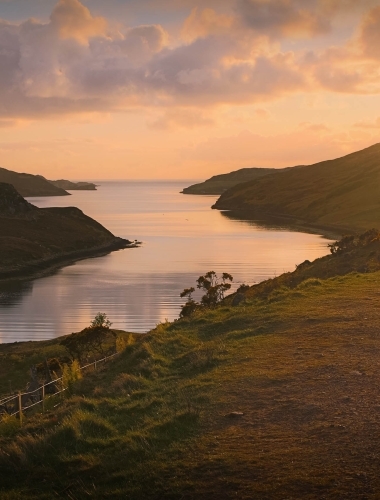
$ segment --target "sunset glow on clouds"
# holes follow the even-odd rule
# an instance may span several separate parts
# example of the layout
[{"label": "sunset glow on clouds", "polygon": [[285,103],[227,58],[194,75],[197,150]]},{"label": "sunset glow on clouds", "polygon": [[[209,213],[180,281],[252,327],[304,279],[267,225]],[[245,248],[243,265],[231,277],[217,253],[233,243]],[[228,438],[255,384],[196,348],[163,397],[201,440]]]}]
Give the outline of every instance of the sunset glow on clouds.
[{"label": "sunset glow on clouds", "polygon": [[0,0],[0,165],[7,168],[55,177],[86,178],[200,178],[248,166],[291,166],[339,156],[380,141],[380,2],[373,1],[329,0],[238,0],[234,1],[148,0],[78,1]]}]

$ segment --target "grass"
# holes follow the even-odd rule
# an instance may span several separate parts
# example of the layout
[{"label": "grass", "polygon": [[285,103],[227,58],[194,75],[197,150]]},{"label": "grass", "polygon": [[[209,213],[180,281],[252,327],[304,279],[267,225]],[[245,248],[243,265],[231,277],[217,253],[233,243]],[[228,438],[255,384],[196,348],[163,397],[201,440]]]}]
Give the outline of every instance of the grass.
[{"label": "grass", "polygon": [[[71,396],[57,402],[44,413],[27,416],[21,430],[16,419],[4,421],[0,426],[0,497],[6,500],[15,498],[42,499],[59,498],[196,499],[296,499],[379,498],[380,405],[377,394],[380,383],[380,309],[380,271],[362,273],[346,268],[346,274],[320,278],[304,275],[300,282],[287,286],[280,280],[268,293],[268,284],[255,293],[252,288],[238,307],[226,304],[213,310],[198,310],[193,317],[162,324],[145,336],[136,336],[119,357],[95,373],[87,375],[75,384]],[[331,256],[330,260],[339,272],[344,257]],[[357,258],[356,263],[363,257],[359,248]],[[369,245],[368,256],[372,255],[373,246]]]},{"label": "grass", "polygon": [[[5,397],[11,392],[24,391],[27,383],[30,379],[30,368],[34,365],[38,365],[48,359],[56,358],[63,363],[68,362],[68,353],[64,347],[59,344],[62,338],[45,341],[35,341],[0,344],[0,398]],[[112,330],[118,334],[118,341],[124,338],[127,346],[130,334],[117,330]]]},{"label": "grass", "polygon": [[224,193],[213,207],[224,210],[237,210],[262,214],[288,216],[320,226],[328,226],[348,228],[359,228],[378,227],[380,223],[380,208],[377,188],[380,174],[380,143],[369,148],[338,159],[319,163],[314,165],[288,169],[233,187]]}]

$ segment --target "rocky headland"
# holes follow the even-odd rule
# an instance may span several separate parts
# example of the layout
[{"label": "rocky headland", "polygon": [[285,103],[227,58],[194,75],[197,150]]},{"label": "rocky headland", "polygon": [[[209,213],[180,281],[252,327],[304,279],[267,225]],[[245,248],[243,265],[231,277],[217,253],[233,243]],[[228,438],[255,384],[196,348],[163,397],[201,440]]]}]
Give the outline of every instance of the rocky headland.
[{"label": "rocky headland", "polygon": [[104,254],[114,250],[135,246],[131,241],[117,237],[93,219],[85,215],[82,211],[75,207],[59,208],[48,208],[40,209],[29,203],[20,195],[12,185],[0,182],[0,279],[19,277],[38,274],[52,268],[84,258]]}]

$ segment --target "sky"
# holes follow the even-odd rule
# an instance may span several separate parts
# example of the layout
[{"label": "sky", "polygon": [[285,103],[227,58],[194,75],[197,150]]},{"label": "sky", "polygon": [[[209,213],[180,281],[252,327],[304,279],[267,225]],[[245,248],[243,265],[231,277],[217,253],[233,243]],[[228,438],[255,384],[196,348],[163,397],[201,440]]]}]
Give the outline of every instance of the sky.
[{"label": "sky", "polygon": [[43,175],[50,179],[138,179],[167,178],[200,179],[246,167],[283,167],[312,163],[341,156],[380,142],[380,0],[148,0],[0,0],[0,166],[12,170]]}]

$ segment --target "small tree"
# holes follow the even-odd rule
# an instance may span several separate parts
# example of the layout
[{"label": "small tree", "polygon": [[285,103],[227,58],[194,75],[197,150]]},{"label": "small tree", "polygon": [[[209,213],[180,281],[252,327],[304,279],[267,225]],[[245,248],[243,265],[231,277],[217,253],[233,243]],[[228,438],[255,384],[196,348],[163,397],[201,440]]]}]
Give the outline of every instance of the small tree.
[{"label": "small tree", "polygon": [[92,321],[90,325],[90,328],[94,328],[98,327],[103,328],[110,328],[112,324],[105,313],[103,313],[99,312]]},{"label": "small tree", "polygon": [[111,323],[105,313],[98,313],[89,326],[80,332],[72,334],[62,340],[61,343],[67,350],[73,360],[78,360],[79,362],[83,362],[91,358],[103,357],[112,352],[115,352],[116,346],[116,333],[110,329]]},{"label": "small tree", "polygon": [[187,301],[184,306],[182,306],[180,317],[184,317],[189,316],[196,310],[199,305],[193,298],[192,295],[195,291],[195,288],[191,287],[192,288],[184,289],[184,290],[180,295],[181,299],[187,297]]},{"label": "small tree", "polygon": [[231,288],[231,284],[227,281],[233,281],[233,277],[227,273],[222,274],[220,279],[214,271],[210,271],[197,279],[197,288],[202,290],[206,293],[202,296],[201,303],[194,301],[192,295],[196,289],[192,287],[184,290],[180,295],[181,298],[187,297],[188,300],[181,310],[180,317],[189,316],[199,307],[214,307],[223,300],[225,296],[225,292]]},{"label": "small tree", "polygon": [[225,292],[231,288],[231,284],[226,281],[233,281],[233,277],[227,273],[223,273],[220,280],[217,275],[214,271],[210,271],[206,275],[198,277],[197,284],[197,288],[204,290],[206,292],[201,301],[202,305],[209,307],[214,307],[225,298]]}]

